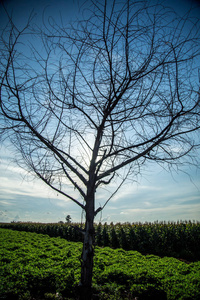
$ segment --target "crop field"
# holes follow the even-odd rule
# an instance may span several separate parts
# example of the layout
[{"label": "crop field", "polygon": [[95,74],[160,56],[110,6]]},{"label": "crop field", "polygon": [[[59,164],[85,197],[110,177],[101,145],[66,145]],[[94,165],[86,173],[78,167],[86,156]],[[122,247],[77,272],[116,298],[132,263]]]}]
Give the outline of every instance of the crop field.
[{"label": "crop field", "polygon": [[[80,242],[71,242],[59,237],[50,237],[47,235],[0,228],[0,299],[27,300],[40,299],[77,299],[78,284],[80,279],[80,260],[82,245]],[[126,251],[120,248],[114,249],[107,247],[102,248],[97,246],[95,252],[93,282],[93,290],[95,299],[125,300],[138,298],[140,300],[150,299],[169,300],[181,299],[182,300],[200,300],[200,263],[199,261],[188,264],[173,257],[161,257],[153,255],[143,255],[136,251]]]},{"label": "crop field", "polygon": [[[191,261],[196,261],[200,260],[200,222],[182,221],[180,222],[169,222],[139,223],[109,224],[95,224],[96,238],[96,245],[101,247],[122,248],[125,250],[133,250],[145,254],[154,254],[160,256],[171,256],[184,259]],[[52,237],[60,237],[69,241],[82,242],[82,234],[75,228],[83,226],[79,223],[74,224],[44,223],[32,223],[21,222],[17,223],[0,223],[0,227],[15,230],[47,234]]]}]

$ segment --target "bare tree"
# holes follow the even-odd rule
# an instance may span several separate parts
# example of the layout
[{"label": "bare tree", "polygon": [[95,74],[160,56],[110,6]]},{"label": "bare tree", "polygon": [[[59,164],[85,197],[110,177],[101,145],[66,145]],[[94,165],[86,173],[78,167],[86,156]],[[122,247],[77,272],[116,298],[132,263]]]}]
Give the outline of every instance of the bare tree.
[{"label": "bare tree", "polygon": [[[0,120],[2,135],[8,137],[20,154],[22,166],[35,174],[54,190],[70,199],[86,212],[82,258],[81,283],[83,290],[80,296],[84,299],[90,299],[94,250],[94,218],[105,206],[111,198],[106,199],[103,205],[95,208],[95,196],[98,190],[116,180],[118,185],[112,195],[116,193],[126,179],[141,173],[141,167],[151,161],[170,166],[183,163],[183,158],[187,157],[191,163],[195,163],[195,150],[199,147],[200,103],[198,75],[200,47],[199,41],[199,20],[190,17],[188,12],[182,19],[171,10],[159,5],[152,5],[143,1],[126,1],[122,2],[90,1],[90,9],[83,11],[85,15],[83,21],[75,22],[71,25],[56,22],[52,19],[43,29],[33,25],[33,19],[29,19],[26,27],[22,29],[17,28],[11,19],[1,35],[0,81]],[[69,184],[75,188],[74,194],[68,192]]]}]

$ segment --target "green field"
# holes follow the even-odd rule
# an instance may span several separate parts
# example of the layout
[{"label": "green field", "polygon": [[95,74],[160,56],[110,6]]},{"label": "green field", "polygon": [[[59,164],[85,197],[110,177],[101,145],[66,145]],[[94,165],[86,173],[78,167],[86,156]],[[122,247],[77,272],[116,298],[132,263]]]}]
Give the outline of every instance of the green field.
[{"label": "green field", "polygon": [[[193,221],[181,221],[177,222],[132,223],[102,224],[94,224],[96,234],[95,243],[98,246],[102,247],[121,248],[125,250],[133,250],[145,254],[152,254],[160,256],[170,256],[185,259],[191,261],[200,261],[200,223]],[[0,223],[0,227],[8,229],[45,234],[47,234],[52,237],[60,237],[69,241],[82,242],[83,235],[76,229],[83,226],[79,223],[71,224],[49,223],[15,222],[13,223]]]},{"label": "green field", "polygon": [[[0,299],[17,299],[21,300],[42,299],[76,299],[80,277],[80,269],[81,243],[69,242],[61,238],[52,238],[47,235],[32,233],[15,231],[7,229],[0,229]],[[96,246],[95,253],[93,288],[95,299],[114,299],[118,300],[133,299],[139,296],[139,300],[146,299],[157,299],[162,300],[167,299],[196,300],[200,300],[200,262],[196,262],[187,264],[177,259],[167,257],[161,258],[154,255],[143,255],[136,251],[126,251],[122,249],[112,249],[107,247],[101,248]]]}]

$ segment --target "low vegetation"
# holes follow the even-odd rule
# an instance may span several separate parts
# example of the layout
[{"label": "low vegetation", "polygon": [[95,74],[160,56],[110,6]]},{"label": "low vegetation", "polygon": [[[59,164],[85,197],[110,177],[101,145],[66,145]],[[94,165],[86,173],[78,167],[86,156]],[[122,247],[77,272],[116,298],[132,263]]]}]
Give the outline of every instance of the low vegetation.
[{"label": "low vegetation", "polygon": [[[96,238],[96,245],[102,247],[110,247],[114,249],[121,248],[125,250],[131,250],[138,251],[144,254],[154,254],[160,256],[171,256],[184,259],[191,261],[196,261],[200,260],[200,222],[182,221],[176,223],[172,222],[136,223],[112,224],[95,224]],[[34,232],[43,234],[47,234],[51,237],[60,237],[69,241],[82,242],[82,234],[77,229],[77,227],[81,227],[81,224],[68,224],[54,223],[50,224],[38,223],[28,223],[20,222],[18,223],[0,223],[0,227],[9,229],[13,229],[21,231]]]},{"label": "low vegetation", "polygon": [[[50,237],[47,235],[0,228],[0,270],[1,274],[0,285],[0,299],[26,300],[37,299],[76,299],[80,277],[80,260],[82,244],[78,242],[70,242],[58,237]],[[145,299],[174,300],[178,299],[185,300],[196,300],[200,299],[200,262],[195,262],[188,264],[172,257],[160,257],[153,255],[143,255],[136,251],[126,251],[122,249],[112,249],[108,247],[101,248],[97,246],[95,250],[94,268],[93,285],[94,299],[109,300],[125,300],[138,298],[140,300]]]}]

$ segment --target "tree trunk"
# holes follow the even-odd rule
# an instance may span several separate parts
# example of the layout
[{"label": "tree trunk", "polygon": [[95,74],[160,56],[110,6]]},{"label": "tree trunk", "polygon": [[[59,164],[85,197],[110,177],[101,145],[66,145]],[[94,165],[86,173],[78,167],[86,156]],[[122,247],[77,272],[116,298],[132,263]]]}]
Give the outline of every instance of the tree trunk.
[{"label": "tree trunk", "polygon": [[90,300],[92,297],[92,282],[93,268],[94,246],[95,237],[94,222],[94,197],[93,197],[89,199],[88,200],[86,204],[86,219],[85,230],[83,246],[82,255],[81,276],[80,298],[82,300]]}]

